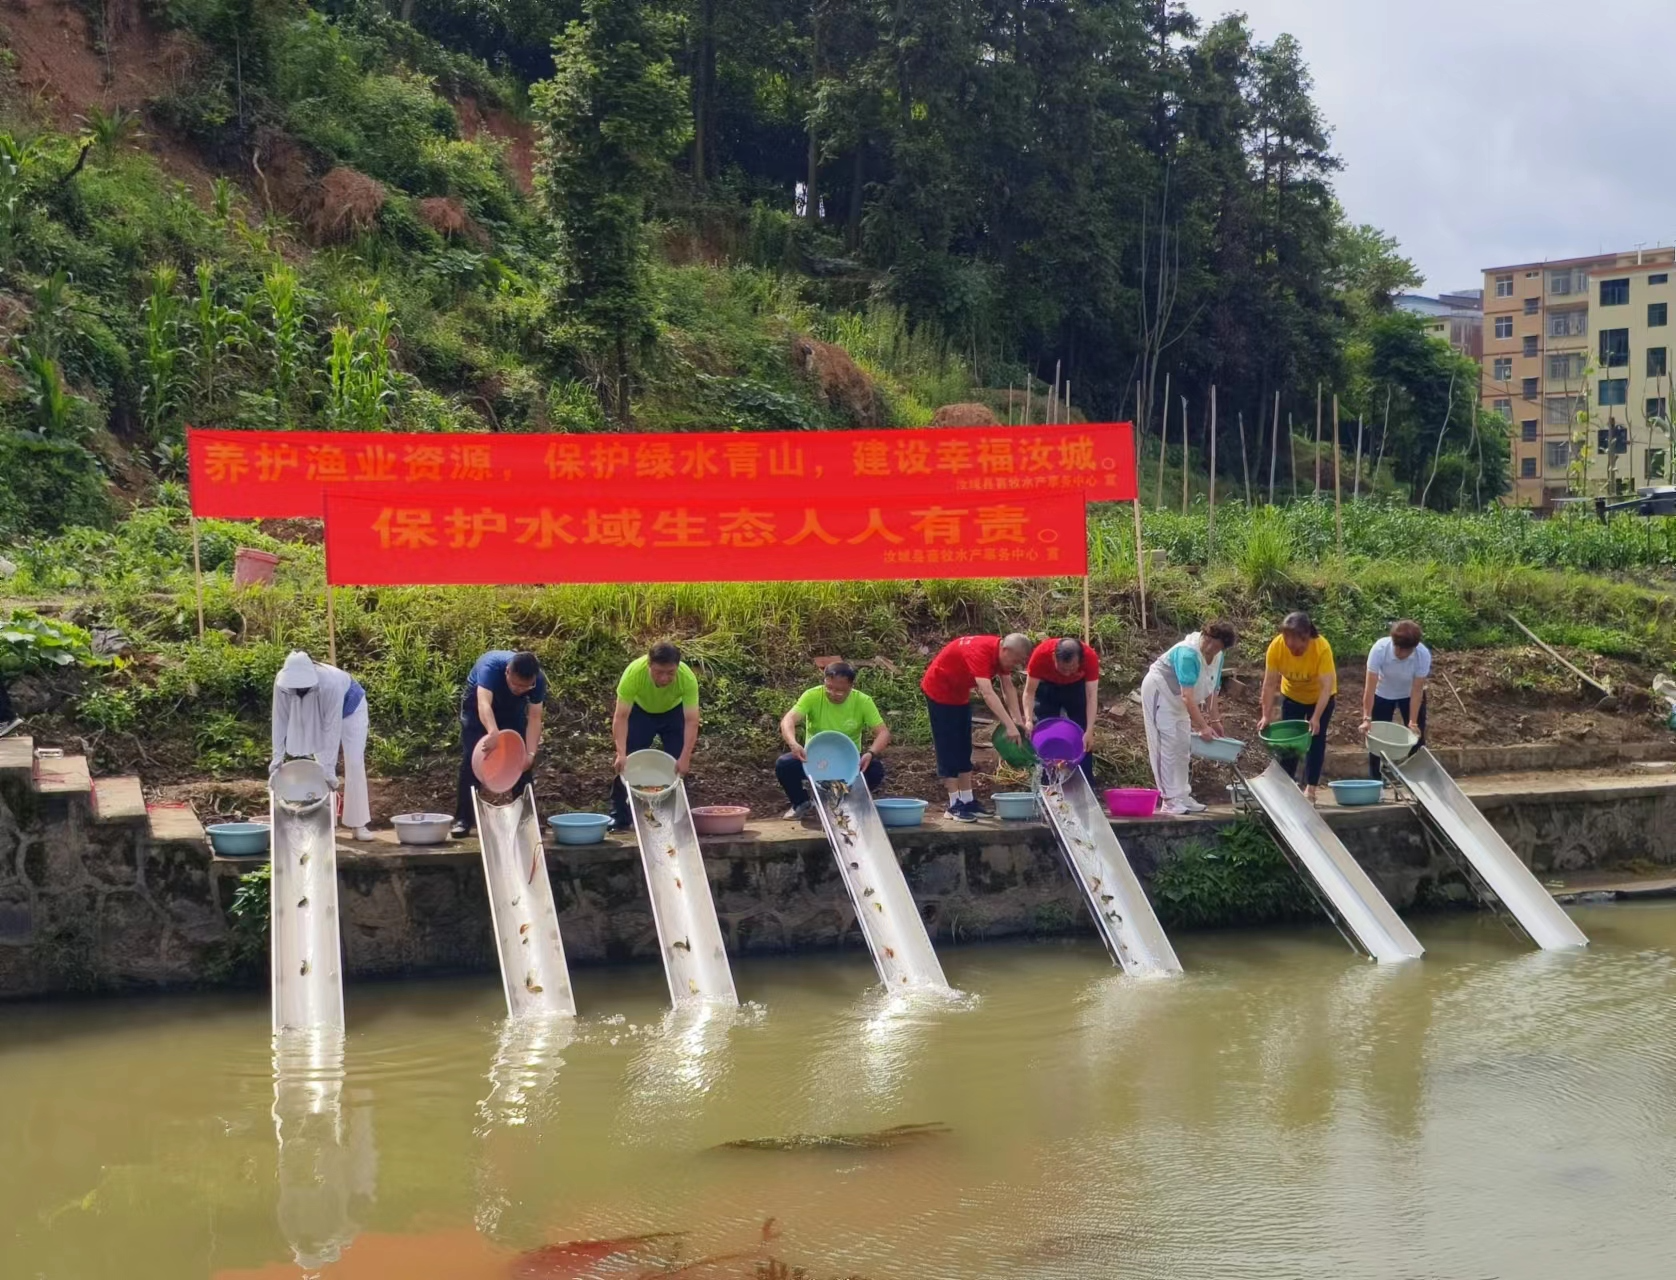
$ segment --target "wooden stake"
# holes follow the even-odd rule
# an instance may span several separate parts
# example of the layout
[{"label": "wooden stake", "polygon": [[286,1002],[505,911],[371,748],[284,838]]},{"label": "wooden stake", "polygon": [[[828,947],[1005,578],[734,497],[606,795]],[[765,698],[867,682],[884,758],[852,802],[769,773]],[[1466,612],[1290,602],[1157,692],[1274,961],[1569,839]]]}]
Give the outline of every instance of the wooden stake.
[{"label": "wooden stake", "polygon": [[1143,549],[1143,531],[1140,499],[1138,494],[1132,506],[1137,560],[1137,578],[1139,586],[1140,618],[1140,628],[1144,632],[1146,628],[1146,576],[1145,555]]},{"label": "wooden stake", "polygon": [[1163,510],[1163,483],[1168,441],[1168,413],[1170,405],[1170,375],[1167,371],[1164,391],[1160,429],[1160,456],[1158,469],[1155,504],[1155,509]]},{"label": "wooden stake", "polygon": [[1274,403],[1271,424],[1271,452],[1268,489],[1268,504],[1272,507],[1275,503],[1276,467],[1278,454],[1280,393],[1277,389],[1274,396]]},{"label": "wooden stake", "polygon": [[[1243,411],[1239,411],[1237,418],[1241,448],[1242,470],[1244,485],[1245,498],[1248,508],[1252,503],[1251,473],[1248,457],[1246,435],[1243,423]],[[1260,421],[1258,432],[1260,442]]]},{"label": "wooden stake", "polygon": [[1363,449],[1363,435],[1364,425],[1362,417],[1359,413],[1355,455],[1355,463],[1353,475],[1353,503],[1359,499],[1360,477],[1360,471]]},{"label": "wooden stake", "polygon": [[1291,498],[1296,501],[1298,494],[1295,449],[1295,440],[1293,414],[1289,410],[1288,415],[1288,428],[1287,433],[1288,445],[1289,470],[1291,486]]},{"label": "wooden stake", "polygon": [[1335,393],[1332,406],[1334,479],[1335,483],[1335,518],[1337,557],[1342,560],[1343,549],[1342,495],[1339,437],[1340,433],[1339,407],[1338,398]]},{"label": "wooden stake", "polygon": [[1031,406],[1032,404],[1031,398],[1033,387],[1033,375],[1027,373],[1026,390],[1026,398],[1024,408],[1024,425],[1030,425]]},{"label": "wooden stake", "polygon": [[197,623],[197,637],[200,642],[204,639],[205,626],[204,594],[201,561],[199,524],[196,516],[192,515],[190,521],[192,538],[196,601]]},{"label": "wooden stake", "polygon": [[1071,392],[1071,382],[1067,380],[1064,386],[1064,401],[1061,407],[1061,423],[1065,424],[1069,424],[1069,407]]},{"label": "wooden stake", "polygon": [[1213,383],[1210,390],[1209,435],[1209,476],[1208,499],[1207,544],[1207,558],[1212,558],[1214,553],[1214,528],[1217,474],[1217,387]]},{"label": "wooden stake", "polygon": [[328,630],[328,663],[336,667],[334,599],[334,589],[328,581],[325,592],[326,600],[326,610]]},{"label": "wooden stake", "polygon": [[1182,513],[1186,515],[1189,505],[1188,425],[1189,416],[1187,399],[1184,395],[1181,399],[1182,407],[1182,433],[1183,448],[1182,471]]},{"label": "wooden stake", "polygon": [[1322,386],[1318,380],[1317,397],[1317,426],[1315,446],[1314,481],[1315,492],[1318,496],[1322,491],[1321,479],[1321,450],[1323,434],[1322,401]]},{"label": "wooden stake", "polygon": [[1010,426],[1016,425],[1015,418],[1014,391],[1013,384],[1009,384],[1007,403],[1007,424]]},{"label": "wooden stake", "polygon": [[1090,573],[1086,568],[1083,580],[1083,631],[1082,638],[1084,643],[1088,644],[1091,639]]},{"label": "wooden stake", "polygon": [[1060,395],[1062,360],[1056,360],[1055,373],[1052,398],[1050,404],[1049,424],[1057,422]]}]

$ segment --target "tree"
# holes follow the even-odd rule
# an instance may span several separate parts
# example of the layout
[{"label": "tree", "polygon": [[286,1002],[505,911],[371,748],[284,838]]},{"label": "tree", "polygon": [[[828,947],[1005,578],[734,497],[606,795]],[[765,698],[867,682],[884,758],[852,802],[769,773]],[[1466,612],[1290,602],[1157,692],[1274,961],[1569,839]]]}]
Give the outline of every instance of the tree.
[{"label": "tree", "polygon": [[555,224],[560,298],[582,346],[604,358],[607,375],[598,381],[605,411],[625,424],[630,417],[631,354],[648,346],[654,336],[644,231],[648,197],[664,181],[670,163],[690,137],[687,91],[670,58],[668,29],[637,0],[585,0],[583,20],[571,22],[555,42],[555,75],[533,89],[532,101],[541,128],[538,177],[540,195]]}]

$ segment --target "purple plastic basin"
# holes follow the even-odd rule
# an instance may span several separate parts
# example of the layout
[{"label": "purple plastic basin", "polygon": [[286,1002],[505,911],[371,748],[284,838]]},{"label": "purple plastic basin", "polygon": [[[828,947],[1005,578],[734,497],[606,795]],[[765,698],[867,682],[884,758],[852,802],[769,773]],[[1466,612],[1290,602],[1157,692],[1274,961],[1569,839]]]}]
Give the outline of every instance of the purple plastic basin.
[{"label": "purple plastic basin", "polygon": [[1080,762],[1085,753],[1083,743],[1083,731],[1067,717],[1056,717],[1037,724],[1032,736],[1032,744],[1041,759],[1050,763],[1073,764]]}]

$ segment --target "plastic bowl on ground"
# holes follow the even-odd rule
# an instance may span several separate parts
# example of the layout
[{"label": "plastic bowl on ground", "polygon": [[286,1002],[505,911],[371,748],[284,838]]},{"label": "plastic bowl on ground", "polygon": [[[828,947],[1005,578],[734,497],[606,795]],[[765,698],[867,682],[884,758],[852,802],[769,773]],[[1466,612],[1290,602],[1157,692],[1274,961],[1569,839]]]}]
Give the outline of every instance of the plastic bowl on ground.
[{"label": "plastic bowl on ground", "polygon": [[1331,781],[1328,785],[1332,790],[1339,807],[1358,807],[1379,804],[1384,786],[1379,780],[1360,779]]},{"label": "plastic bowl on ground", "polygon": [[811,736],[805,744],[804,772],[815,783],[839,782],[849,784],[860,770],[860,752],[854,741],[845,733],[834,731],[824,731]]},{"label": "plastic bowl on ground", "polygon": [[449,839],[449,831],[453,820],[449,815],[434,813],[409,813],[394,815],[391,820],[399,843],[409,845],[426,846],[444,844]]},{"label": "plastic bowl on ground", "polygon": [[607,815],[589,813],[571,813],[551,816],[548,821],[560,845],[588,845],[602,842],[613,820]]},{"label": "plastic bowl on ground", "polygon": [[1074,764],[1080,762],[1086,753],[1084,745],[1084,731],[1067,717],[1054,717],[1037,724],[1031,736],[1032,745],[1037,755],[1045,762],[1060,764]]},{"label": "plastic bowl on ground", "polygon": [[1005,792],[992,795],[996,818],[1017,821],[1033,819],[1036,815],[1036,796],[1030,792]]},{"label": "plastic bowl on ground", "polygon": [[1300,752],[1307,750],[1311,736],[1308,720],[1291,720],[1273,723],[1259,733],[1260,740],[1272,750]]},{"label": "plastic bowl on ground", "polygon": [[1000,758],[1007,764],[1015,768],[1026,769],[1033,768],[1042,762],[1028,741],[1022,740],[1016,744],[1009,739],[1004,726],[996,725],[992,732],[990,740]]},{"label": "plastic bowl on ground", "polygon": [[527,756],[523,736],[515,730],[503,729],[494,734],[487,734],[478,743],[473,752],[472,763],[474,773],[481,786],[491,793],[505,793],[515,788],[527,765]]},{"label": "plastic bowl on ground", "polygon": [[215,854],[224,857],[249,857],[267,854],[270,849],[271,830],[267,823],[238,822],[215,824],[205,828]]},{"label": "plastic bowl on ground", "polygon": [[1190,754],[1216,762],[1233,764],[1244,749],[1245,743],[1241,740],[1223,737],[1208,742],[1194,733],[1190,739]]},{"label": "plastic bowl on ground", "polygon": [[1160,794],[1156,789],[1133,788],[1117,788],[1106,791],[1105,796],[1109,814],[1115,817],[1133,817],[1152,816],[1157,810]]},{"label": "plastic bowl on ground", "polygon": [[928,802],[923,800],[907,798],[876,799],[875,806],[882,824],[887,827],[917,827],[921,825]]},{"label": "plastic bowl on ground", "polygon": [[700,835],[727,835],[743,833],[750,810],[744,806],[702,806],[691,809],[691,813],[696,833]]},{"label": "plastic bowl on ground", "polygon": [[1394,763],[1400,763],[1408,757],[1419,744],[1419,736],[1404,725],[1391,722],[1375,723],[1370,727],[1366,740],[1366,745],[1369,753]]}]

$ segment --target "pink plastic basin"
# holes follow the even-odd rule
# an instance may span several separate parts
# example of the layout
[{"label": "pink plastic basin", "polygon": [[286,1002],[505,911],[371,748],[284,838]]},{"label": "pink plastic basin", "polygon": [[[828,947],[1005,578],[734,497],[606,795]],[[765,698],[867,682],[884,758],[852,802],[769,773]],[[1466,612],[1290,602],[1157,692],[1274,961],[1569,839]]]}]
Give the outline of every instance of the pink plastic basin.
[{"label": "pink plastic basin", "polygon": [[1030,738],[1037,754],[1042,760],[1054,763],[1073,764],[1081,761],[1085,753],[1083,742],[1083,732],[1069,717],[1057,717],[1038,723]]},{"label": "pink plastic basin", "polygon": [[702,806],[691,809],[695,831],[701,835],[714,835],[737,834],[743,832],[749,813],[748,806]]},{"label": "pink plastic basin", "polygon": [[473,753],[473,770],[481,786],[490,792],[503,793],[514,788],[528,764],[523,737],[515,730],[506,729],[480,739]]},{"label": "pink plastic basin", "polygon": [[1115,817],[1130,817],[1149,816],[1155,814],[1161,793],[1154,789],[1140,789],[1118,788],[1106,791],[1106,799],[1109,813]]}]

